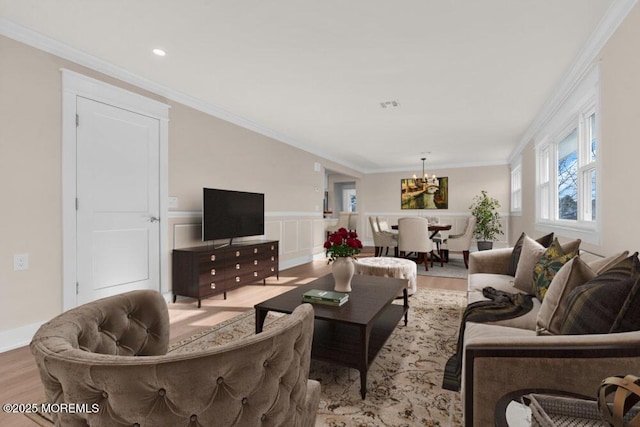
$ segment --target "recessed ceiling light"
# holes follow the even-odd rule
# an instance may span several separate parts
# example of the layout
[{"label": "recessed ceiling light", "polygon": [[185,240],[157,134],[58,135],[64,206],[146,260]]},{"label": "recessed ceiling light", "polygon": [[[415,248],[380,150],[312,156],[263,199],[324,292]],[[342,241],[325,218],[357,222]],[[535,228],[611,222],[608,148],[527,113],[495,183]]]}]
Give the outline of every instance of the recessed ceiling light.
[{"label": "recessed ceiling light", "polygon": [[400,105],[399,101],[397,100],[392,100],[388,101],[380,102],[380,106],[383,108],[394,107],[399,107]]},{"label": "recessed ceiling light", "polygon": [[155,55],[163,57],[167,54],[166,53],[164,50],[157,48],[156,48],[151,51],[155,54]]}]

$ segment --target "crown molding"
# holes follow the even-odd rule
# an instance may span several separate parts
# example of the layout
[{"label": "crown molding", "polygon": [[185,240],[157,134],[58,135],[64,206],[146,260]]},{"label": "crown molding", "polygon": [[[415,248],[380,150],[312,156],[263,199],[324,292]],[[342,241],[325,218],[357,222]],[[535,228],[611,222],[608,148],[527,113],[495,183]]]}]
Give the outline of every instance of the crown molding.
[{"label": "crown molding", "polygon": [[563,103],[594,65],[597,56],[610,38],[635,6],[639,0],[614,0],[576,57],[572,65],[562,78],[555,92],[547,101],[532,123],[525,132],[518,145],[509,156],[509,163],[513,162],[517,157],[521,155],[524,149],[540,130],[553,116]]},{"label": "crown molding", "polygon": [[314,148],[301,143],[293,138],[229,112],[211,103],[205,102],[197,98],[140,76],[80,50],[76,49],[42,34],[27,28],[5,18],[0,17],[0,34],[27,45],[130,84],[176,102],[268,137],[352,169],[358,172],[363,173],[356,165],[343,159],[338,159]]},{"label": "crown molding", "polygon": [[[506,159],[502,161],[488,162],[471,162],[449,163],[431,163],[428,167],[428,172],[448,169],[468,168],[477,167],[481,167],[500,166],[509,165],[509,161]],[[399,168],[379,169],[366,171],[364,172],[370,174],[377,173],[394,173],[405,172],[416,173],[419,165],[416,163],[417,167]]]}]

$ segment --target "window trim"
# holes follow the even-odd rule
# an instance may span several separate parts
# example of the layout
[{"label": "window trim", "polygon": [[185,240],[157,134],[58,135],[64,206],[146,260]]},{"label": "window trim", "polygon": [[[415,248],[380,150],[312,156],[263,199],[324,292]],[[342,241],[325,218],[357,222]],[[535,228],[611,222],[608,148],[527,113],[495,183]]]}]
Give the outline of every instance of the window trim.
[{"label": "window trim", "polygon": [[[535,144],[536,176],[536,196],[535,221],[536,229],[545,232],[552,232],[571,238],[580,238],[587,243],[600,244],[601,214],[601,173],[602,141],[600,135],[599,78],[599,67],[595,67],[565,101],[555,115],[538,135],[540,140]],[[575,129],[578,133],[578,207],[578,220],[558,219],[558,144]],[[585,182],[585,176],[595,170],[596,177],[595,187],[596,191],[596,220],[584,219],[591,214],[590,204],[583,198],[587,196],[591,200],[588,191],[592,190],[590,182]],[[595,113],[594,134],[596,141],[596,158],[593,162],[590,157],[590,141],[586,141],[588,134],[589,118]]]},{"label": "window trim", "polygon": [[510,180],[511,186],[510,211],[512,215],[522,215],[522,160],[520,156],[511,166],[511,173],[510,171],[511,182]]}]

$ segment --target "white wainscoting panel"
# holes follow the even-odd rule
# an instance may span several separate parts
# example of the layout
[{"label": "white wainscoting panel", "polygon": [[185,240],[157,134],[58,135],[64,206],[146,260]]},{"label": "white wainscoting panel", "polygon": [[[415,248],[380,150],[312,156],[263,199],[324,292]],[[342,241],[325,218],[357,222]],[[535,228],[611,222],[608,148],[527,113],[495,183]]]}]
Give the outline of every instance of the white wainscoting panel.
[{"label": "white wainscoting panel", "polygon": [[313,245],[313,222],[309,219],[303,219],[299,221],[299,228],[298,226],[299,234],[299,244],[298,246],[299,250],[308,250],[312,249]]},{"label": "white wainscoting panel", "polygon": [[[265,221],[265,236],[267,240],[276,240],[280,241],[282,234],[282,221]],[[282,247],[280,247],[280,254],[282,251]]]},{"label": "white wainscoting panel", "polygon": [[280,246],[283,254],[289,254],[297,252],[299,247],[299,226],[298,228],[299,220],[284,220],[283,223],[283,232],[282,239],[280,243]]},{"label": "white wainscoting panel", "polygon": [[203,245],[202,238],[202,228],[201,223],[188,223],[186,224],[174,224],[173,231],[173,236],[174,240],[172,248],[177,249]]}]

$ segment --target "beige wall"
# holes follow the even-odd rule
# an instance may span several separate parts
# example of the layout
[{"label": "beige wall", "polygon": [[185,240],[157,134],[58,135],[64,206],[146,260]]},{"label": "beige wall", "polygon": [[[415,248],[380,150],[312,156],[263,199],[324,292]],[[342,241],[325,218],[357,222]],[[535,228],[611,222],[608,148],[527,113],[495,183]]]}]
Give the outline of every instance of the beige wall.
[{"label": "beige wall", "polygon": [[[640,159],[640,58],[637,51],[640,44],[640,5],[636,5],[602,50],[597,59],[600,63],[601,119],[600,123],[601,139],[600,143],[601,177],[601,210],[598,214],[602,224],[600,245],[582,243],[583,248],[598,254],[607,255],[622,250],[636,251],[640,249],[640,227],[636,224],[640,215],[640,199],[636,194],[638,167]],[[534,236],[544,234],[535,229],[535,160],[534,145],[531,141],[522,152],[523,192],[523,211],[522,216],[512,218],[512,230],[522,230]],[[562,233],[556,233],[563,240]],[[512,238],[519,237],[513,233]]]},{"label": "beige wall", "polygon": [[[0,193],[2,197],[0,223],[0,330],[15,328],[48,318],[60,312],[62,295],[61,216],[61,94],[60,62],[50,55],[0,37],[0,55],[3,59],[0,70]],[[29,270],[13,272],[13,255],[17,253],[29,253]]]},{"label": "beige wall", "polygon": [[265,211],[294,211],[322,213],[323,183],[323,173],[314,171],[314,163],[321,160],[316,156],[204,113],[182,105],[173,103],[170,113],[169,140],[169,168],[170,196],[178,197],[180,211],[200,211],[202,187],[233,189],[265,193]]},{"label": "beige wall", "polygon": [[638,53],[640,46],[640,5],[636,5],[634,9],[606,45],[601,54],[601,100],[602,192],[602,244],[596,250],[607,254],[622,249],[633,251],[640,250],[640,227],[637,222],[640,217],[640,198],[638,194],[640,154],[640,57]]}]

